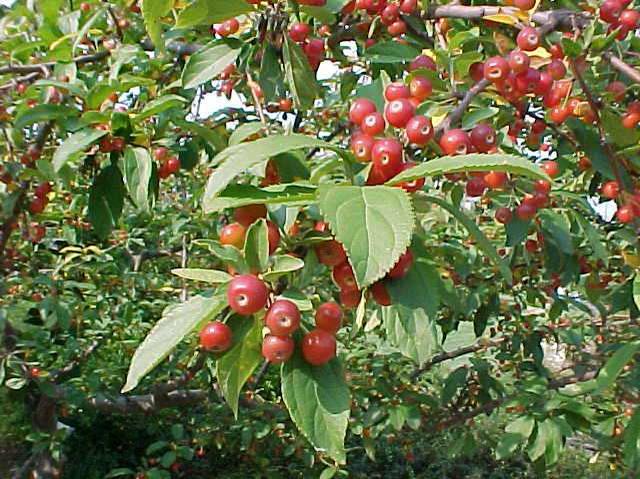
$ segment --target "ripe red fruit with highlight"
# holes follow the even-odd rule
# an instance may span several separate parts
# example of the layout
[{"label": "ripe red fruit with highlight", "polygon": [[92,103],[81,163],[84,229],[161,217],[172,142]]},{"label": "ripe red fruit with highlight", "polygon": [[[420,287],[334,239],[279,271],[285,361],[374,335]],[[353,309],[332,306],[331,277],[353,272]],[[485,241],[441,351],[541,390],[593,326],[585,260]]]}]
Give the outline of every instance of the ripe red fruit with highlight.
[{"label": "ripe red fruit with highlight", "polygon": [[439,145],[446,155],[460,155],[467,154],[471,148],[471,143],[466,131],[459,129],[453,129],[444,133],[439,141]]},{"label": "ripe red fruit with highlight", "polygon": [[434,134],[433,126],[431,120],[425,116],[421,115],[418,115],[413,117],[407,122],[405,132],[410,143],[420,146],[424,146],[433,138]]},{"label": "ripe red fruit with highlight", "polygon": [[291,301],[284,299],[279,299],[274,302],[269,309],[265,317],[265,323],[271,333],[277,336],[284,336],[289,335],[296,331],[300,325],[301,314],[296,304]]},{"label": "ripe red fruit with highlight", "polygon": [[407,99],[402,98],[388,102],[385,108],[385,117],[389,124],[398,128],[404,128],[409,120],[413,117],[415,110],[413,104]]},{"label": "ripe red fruit with highlight", "polygon": [[342,325],[343,315],[342,309],[336,302],[327,302],[320,305],[316,311],[315,316],[315,323],[317,328],[335,335]]},{"label": "ripe red fruit with highlight", "polygon": [[472,130],[469,136],[471,142],[478,152],[487,153],[491,151],[496,147],[497,137],[495,130],[491,125],[484,123],[478,123]]},{"label": "ripe red fruit with highlight", "polygon": [[528,51],[532,51],[538,48],[540,41],[540,35],[537,29],[533,27],[527,26],[522,29],[517,35],[516,40],[518,46],[521,50]]},{"label": "ripe red fruit with highlight", "polygon": [[292,338],[285,336],[278,336],[269,334],[263,339],[262,348],[262,356],[268,361],[273,364],[280,364],[289,360],[293,353],[295,348],[295,344]]},{"label": "ripe red fruit with highlight", "polygon": [[243,315],[250,315],[259,311],[265,307],[268,297],[268,289],[264,282],[252,275],[241,275],[233,278],[230,282],[227,291],[227,297],[229,305],[234,312]]},{"label": "ripe red fruit with highlight", "polygon": [[208,323],[204,326],[199,335],[200,345],[205,350],[219,353],[228,350],[232,343],[232,331],[227,325],[218,321]]},{"label": "ripe red fruit with highlight", "polygon": [[332,277],[334,281],[340,289],[344,290],[348,290],[357,289],[356,279],[350,264],[347,261],[341,264],[334,267],[332,273]]},{"label": "ripe red fruit with highlight", "polygon": [[387,180],[400,172],[402,168],[402,157],[403,149],[402,145],[398,140],[390,138],[387,138],[376,141],[372,150],[372,159],[374,166],[380,174],[382,174]]},{"label": "ripe red fruit with highlight", "polygon": [[333,267],[346,262],[347,257],[343,247],[340,243],[334,240],[330,240],[321,243],[315,246],[315,252],[320,263],[326,265],[324,266]]},{"label": "ripe red fruit with highlight", "polygon": [[233,223],[226,225],[222,228],[219,236],[219,240],[221,244],[226,245],[230,245],[234,246],[239,249],[243,249],[245,238],[246,232],[246,228],[239,223]]},{"label": "ripe red fruit with highlight", "polygon": [[358,98],[352,102],[349,113],[349,118],[351,122],[357,125],[360,125],[366,116],[372,113],[376,112],[376,105],[372,101],[365,98]]},{"label": "ripe red fruit with highlight", "polygon": [[319,366],[327,363],[336,356],[336,341],[333,335],[321,329],[316,329],[305,335],[302,341],[302,353],[305,360],[309,363],[315,366]]}]

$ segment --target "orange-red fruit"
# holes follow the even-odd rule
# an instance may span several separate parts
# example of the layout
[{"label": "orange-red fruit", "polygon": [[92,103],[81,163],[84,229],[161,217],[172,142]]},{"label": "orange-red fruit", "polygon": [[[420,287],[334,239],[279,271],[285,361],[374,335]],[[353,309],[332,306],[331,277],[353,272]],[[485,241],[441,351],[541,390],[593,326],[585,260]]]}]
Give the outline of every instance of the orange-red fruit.
[{"label": "orange-red fruit", "polygon": [[527,26],[522,29],[518,34],[516,40],[517,44],[519,48],[525,51],[532,51],[539,47],[540,41],[540,35],[537,29],[533,27]]},{"label": "orange-red fruit", "polygon": [[513,217],[513,213],[512,212],[509,208],[505,207],[501,207],[497,209],[495,214],[495,218],[499,223],[503,224],[507,224],[511,221]]},{"label": "orange-red fruit", "polygon": [[624,128],[631,129],[635,128],[640,122],[640,113],[632,112],[625,114],[622,118],[622,125]]},{"label": "orange-red fruit", "polygon": [[366,116],[376,111],[376,106],[372,101],[365,98],[358,98],[352,102],[349,113],[349,118],[351,122],[357,125],[360,125]]},{"label": "orange-red fruit", "polygon": [[467,153],[470,149],[471,143],[469,137],[465,131],[460,129],[453,129],[444,133],[441,138],[439,144],[444,153],[448,155],[462,155]]},{"label": "orange-red fruit", "polygon": [[234,219],[243,226],[248,227],[258,219],[266,217],[267,213],[266,205],[262,204],[254,204],[237,208],[234,212]]},{"label": "orange-red fruit", "polygon": [[245,238],[246,232],[246,228],[239,223],[232,223],[224,226],[221,230],[219,239],[221,244],[234,246],[239,249],[243,249]]},{"label": "orange-red fruit", "polygon": [[267,221],[268,240],[269,250],[269,255],[273,254],[278,247],[280,243],[281,235],[278,226],[274,223],[270,221]]},{"label": "orange-red fruit", "polygon": [[291,301],[285,299],[281,299],[274,302],[269,309],[265,318],[265,323],[271,333],[277,336],[283,336],[290,335],[299,328],[301,316],[300,312],[296,304]]},{"label": "orange-red fruit", "polygon": [[614,199],[618,196],[619,192],[619,184],[615,181],[609,181],[604,183],[602,187],[602,195],[606,198],[610,199]]},{"label": "orange-red fruit", "polygon": [[250,315],[256,313],[265,307],[268,297],[268,289],[264,282],[252,275],[241,275],[233,278],[229,284],[227,291],[227,300],[232,310],[241,315]]},{"label": "orange-red fruit", "polygon": [[352,309],[358,306],[361,299],[361,292],[357,289],[341,289],[339,294],[340,300],[340,304],[344,307],[348,309]]},{"label": "orange-red fruit", "polygon": [[484,181],[486,184],[486,186],[492,189],[496,189],[501,188],[505,184],[507,180],[507,176],[505,172],[497,171],[491,171],[484,176]]},{"label": "orange-red fruit", "polygon": [[336,302],[327,302],[320,305],[316,311],[315,316],[315,321],[316,327],[335,335],[342,325],[343,315],[342,309]]},{"label": "orange-red fruit", "polygon": [[315,366],[319,366],[327,363],[336,356],[336,341],[333,335],[321,329],[316,329],[305,335],[302,341],[302,353],[305,360],[309,363]]},{"label": "orange-red fruit", "polygon": [[262,348],[262,356],[268,361],[273,364],[280,364],[287,361],[293,355],[295,344],[292,338],[285,336],[278,336],[269,334],[263,339]]},{"label": "orange-red fruit", "polygon": [[548,160],[549,161],[544,161],[541,166],[542,169],[548,176],[553,177],[557,176],[560,172],[559,166],[557,162],[556,161]]},{"label": "orange-red fruit", "polygon": [[333,279],[340,289],[347,290],[357,289],[357,285],[354,273],[349,263],[345,261],[344,263],[340,264],[333,268],[332,275]]},{"label": "orange-red fruit", "polygon": [[635,214],[632,206],[628,205],[620,206],[616,212],[616,216],[618,220],[622,223],[629,223],[634,220]]},{"label": "orange-red fruit", "polygon": [[207,351],[220,352],[226,351],[232,345],[232,331],[227,325],[218,321],[208,323],[204,326],[199,335],[201,347]]},{"label": "orange-red fruit", "polygon": [[406,125],[406,134],[410,143],[420,146],[424,146],[433,138],[434,134],[433,126],[431,121],[428,117],[421,115],[416,115],[409,120]]}]

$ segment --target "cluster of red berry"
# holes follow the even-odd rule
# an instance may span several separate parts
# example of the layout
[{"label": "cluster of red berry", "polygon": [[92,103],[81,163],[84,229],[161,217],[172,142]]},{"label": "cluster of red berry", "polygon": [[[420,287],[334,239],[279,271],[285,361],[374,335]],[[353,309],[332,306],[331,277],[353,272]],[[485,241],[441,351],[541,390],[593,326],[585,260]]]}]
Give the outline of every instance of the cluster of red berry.
[{"label": "cluster of red berry", "polygon": [[[239,249],[243,249],[247,228],[256,221],[261,218],[266,218],[267,214],[267,210],[265,206],[261,204],[254,204],[238,208],[234,212],[234,222],[225,225],[221,230],[219,236],[220,243],[224,245],[232,245]],[[268,237],[269,247],[269,254],[273,254],[279,245],[281,238],[280,232],[276,224],[267,220]]]},{"label": "cluster of red berry", "polygon": [[609,24],[609,34],[617,30],[619,34],[615,35],[618,40],[624,40],[630,32],[636,30],[640,25],[640,12],[627,8],[630,4],[632,0],[606,0],[600,5],[599,14],[601,20]]},{"label": "cluster of red berry", "polygon": [[[342,245],[334,239],[321,242],[315,246],[315,252],[319,262],[332,270],[332,277],[334,282],[340,290],[340,303],[346,308],[354,308],[359,304],[361,297],[361,292],[358,287],[353,270],[347,259],[347,255]],[[369,289],[370,294],[377,303],[384,306],[391,305],[391,300],[385,285],[386,281],[400,278],[407,274],[413,262],[413,255],[408,249],[383,279],[373,284]],[[315,226],[316,231],[327,231],[326,224],[322,222]]]},{"label": "cluster of red berry", "polygon": [[123,151],[126,145],[124,138],[120,137],[114,137],[110,135],[107,135],[100,140],[99,148],[102,153],[121,152]]},{"label": "cluster of red berry", "polygon": [[[286,299],[278,299],[269,306],[265,316],[265,324],[270,333],[263,338],[262,353],[266,360],[274,364],[279,364],[288,360],[294,352],[295,343],[291,335],[299,329],[301,321],[301,314],[295,303]],[[301,344],[302,354],[306,361],[313,365],[323,365],[337,355],[335,335],[341,326],[343,315],[341,308],[336,303],[328,302],[320,305],[315,314],[316,328],[304,335]],[[269,299],[269,291],[267,285],[255,275],[240,275],[233,278],[227,288],[227,298],[229,306],[237,315],[248,316],[258,313],[267,306]],[[206,351],[225,352],[232,344],[232,331],[227,325],[219,321],[214,321],[204,326],[200,333],[200,344]]]},{"label": "cluster of red berry", "polygon": [[301,47],[311,67],[314,71],[318,69],[320,64],[325,59],[325,46],[324,41],[320,38],[310,38],[310,34],[312,33],[312,29],[310,25],[306,23],[295,23],[289,27],[289,37]]},{"label": "cluster of red berry", "polygon": [[170,155],[170,151],[165,147],[156,147],[153,152],[154,159],[159,163],[158,175],[161,179],[165,179],[179,171],[181,165],[178,156],[174,155]]},{"label": "cluster of red berry", "polygon": [[418,5],[417,0],[402,0],[398,3],[387,3],[387,0],[355,0],[354,9],[364,11],[372,17],[380,16],[380,21],[387,29],[387,33],[393,37],[397,37],[406,33],[407,29],[407,23],[401,18],[401,14],[410,15],[416,12]]},{"label": "cluster of red berry", "polygon": [[606,181],[601,187],[600,193],[604,198],[618,201],[619,205],[615,213],[617,220],[623,223],[631,223],[636,217],[640,217],[640,190],[635,190],[633,193],[622,191],[621,187],[617,181]]}]

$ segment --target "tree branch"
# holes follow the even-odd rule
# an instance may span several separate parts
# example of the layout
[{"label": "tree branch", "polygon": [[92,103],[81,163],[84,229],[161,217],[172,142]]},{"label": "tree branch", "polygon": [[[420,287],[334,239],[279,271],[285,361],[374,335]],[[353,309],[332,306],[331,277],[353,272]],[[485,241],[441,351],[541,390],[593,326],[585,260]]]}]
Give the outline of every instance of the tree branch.
[{"label": "tree branch", "polygon": [[464,113],[468,108],[470,104],[477,95],[483,91],[490,85],[490,81],[486,79],[482,79],[472,86],[465,94],[458,106],[451,111],[444,120],[440,123],[436,129],[436,137],[438,137],[444,132],[460,121]]},{"label": "tree branch", "polygon": [[629,65],[621,59],[615,56],[608,52],[606,52],[602,55],[605,60],[609,62],[613,68],[617,70],[631,80],[637,83],[640,83],[640,70],[637,69]]}]

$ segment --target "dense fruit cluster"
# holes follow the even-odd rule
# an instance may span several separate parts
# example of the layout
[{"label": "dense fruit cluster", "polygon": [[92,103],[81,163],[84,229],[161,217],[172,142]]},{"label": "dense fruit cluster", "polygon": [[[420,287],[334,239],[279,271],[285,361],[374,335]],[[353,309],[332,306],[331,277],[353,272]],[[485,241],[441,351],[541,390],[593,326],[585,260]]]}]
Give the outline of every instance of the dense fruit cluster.
[{"label": "dense fruit cluster", "polygon": [[154,159],[159,163],[158,173],[159,179],[165,179],[179,171],[181,166],[179,158],[175,155],[171,155],[169,150],[165,147],[158,147],[153,150]]},{"label": "dense fruit cluster", "polygon": [[[232,245],[241,250],[244,246],[247,229],[256,221],[267,216],[267,211],[265,206],[261,204],[255,204],[237,208],[234,213],[234,222],[225,225],[221,230],[219,236],[220,243],[224,245]],[[267,221],[269,248],[269,254],[273,254],[279,245],[281,239],[280,232],[276,224],[270,221]]]}]

